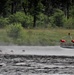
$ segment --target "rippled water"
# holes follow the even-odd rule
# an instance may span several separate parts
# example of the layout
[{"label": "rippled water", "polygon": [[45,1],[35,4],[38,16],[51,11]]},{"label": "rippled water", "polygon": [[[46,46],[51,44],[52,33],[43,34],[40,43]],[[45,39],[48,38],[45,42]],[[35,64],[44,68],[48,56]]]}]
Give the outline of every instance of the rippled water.
[{"label": "rippled water", "polygon": [[74,57],[60,56],[46,56],[32,55],[25,55],[27,56],[19,55],[0,55],[0,63],[4,63],[6,65],[1,66],[0,64],[0,74],[3,75],[62,75],[60,74],[65,75],[74,75]]}]

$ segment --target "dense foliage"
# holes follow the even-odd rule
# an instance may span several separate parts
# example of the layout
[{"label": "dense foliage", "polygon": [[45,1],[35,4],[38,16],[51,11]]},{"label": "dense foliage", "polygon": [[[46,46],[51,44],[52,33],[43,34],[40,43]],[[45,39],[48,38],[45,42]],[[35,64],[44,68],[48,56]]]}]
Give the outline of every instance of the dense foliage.
[{"label": "dense foliage", "polygon": [[0,13],[0,28],[1,28],[5,27],[5,25],[10,25],[14,23],[20,23],[24,28],[28,28],[43,27],[41,28],[56,27],[70,28],[74,28],[74,19],[73,21],[74,15],[74,0],[1,0],[0,3],[0,10],[1,8]]},{"label": "dense foliage", "polygon": [[23,30],[23,26],[22,28],[21,24],[13,24],[9,26],[7,26],[7,34],[11,37],[15,39],[19,38],[19,36],[20,38]]}]

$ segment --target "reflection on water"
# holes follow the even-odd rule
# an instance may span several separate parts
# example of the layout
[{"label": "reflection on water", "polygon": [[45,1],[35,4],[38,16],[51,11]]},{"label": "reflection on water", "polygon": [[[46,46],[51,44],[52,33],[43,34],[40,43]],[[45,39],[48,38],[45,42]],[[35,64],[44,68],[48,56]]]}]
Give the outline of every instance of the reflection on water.
[{"label": "reflection on water", "polygon": [[74,57],[70,57],[58,56],[40,56],[30,55],[24,56],[20,56],[16,55],[18,56],[14,55],[0,55],[0,63],[2,63],[7,64],[5,66],[1,65],[0,66],[0,74],[5,75],[55,75],[53,74],[58,75],[62,75],[60,74],[65,75],[73,75],[74,73]]}]

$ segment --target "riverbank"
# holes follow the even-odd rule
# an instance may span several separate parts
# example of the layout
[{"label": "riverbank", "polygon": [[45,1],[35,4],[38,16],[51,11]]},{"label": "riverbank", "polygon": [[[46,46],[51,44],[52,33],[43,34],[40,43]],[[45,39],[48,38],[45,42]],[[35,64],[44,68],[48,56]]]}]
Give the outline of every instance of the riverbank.
[{"label": "riverbank", "polygon": [[15,44],[19,45],[23,45],[28,46],[26,45],[31,46],[46,46],[59,45],[59,40],[66,36],[67,36],[68,33],[72,33],[71,34],[74,40],[74,30],[70,29],[72,30],[66,29],[24,29],[23,33],[23,37],[21,38],[14,39],[7,36],[6,30],[4,29],[0,29],[0,45],[10,45],[14,44],[15,46]]}]

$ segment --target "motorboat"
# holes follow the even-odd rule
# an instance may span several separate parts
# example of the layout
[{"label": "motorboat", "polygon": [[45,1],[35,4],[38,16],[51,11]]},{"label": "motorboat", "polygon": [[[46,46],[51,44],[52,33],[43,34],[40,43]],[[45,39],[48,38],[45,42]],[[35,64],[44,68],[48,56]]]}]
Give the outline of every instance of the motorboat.
[{"label": "motorboat", "polygon": [[64,48],[74,48],[74,40],[70,34],[69,32],[67,37],[66,35],[64,39],[63,37],[60,41],[60,46]]},{"label": "motorboat", "polygon": [[71,42],[67,42],[67,41],[63,39],[61,40],[60,41],[60,46],[64,48],[74,48],[74,40],[71,40]]}]

